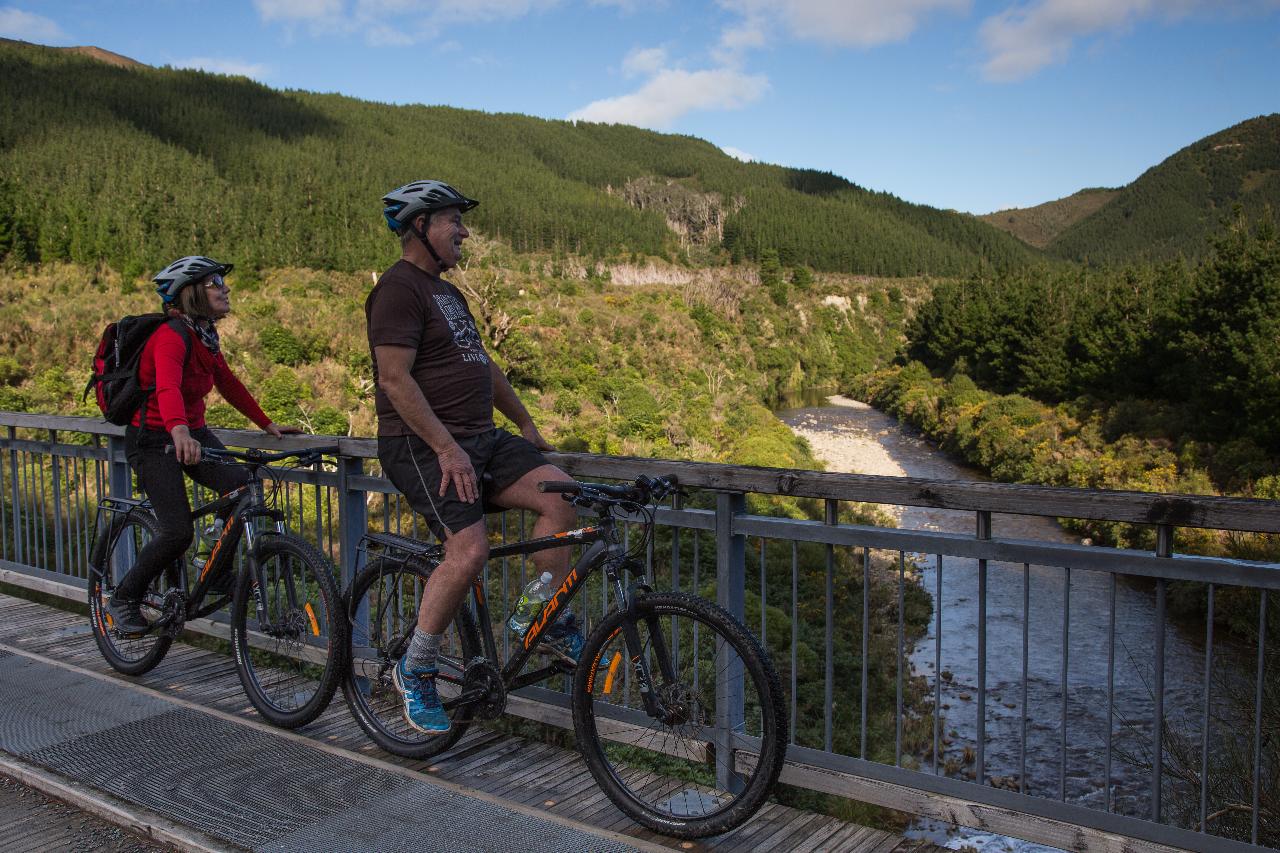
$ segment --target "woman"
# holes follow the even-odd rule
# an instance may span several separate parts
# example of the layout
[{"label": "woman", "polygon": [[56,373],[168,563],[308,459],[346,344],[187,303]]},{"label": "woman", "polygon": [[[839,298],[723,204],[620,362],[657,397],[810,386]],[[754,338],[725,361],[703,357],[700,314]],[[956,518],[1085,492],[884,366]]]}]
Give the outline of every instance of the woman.
[{"label": "woman", "polygon": [[185,553],[193,538],[193,520],[183,474],[222,495],[248,482],[246,472],[240,467],[201,461],[201,447],[224,447],[205,425],[205,398],[215,385],[224,398],[271,436],[302,432],[296,427],[275,425],[230,369],[221,353],[216,323],[230,312],[229,291],[224,279],[233,267],[202,256],[187,256],[172,263],[153,279],[171,321],[160,326],[145,344],[137,372],[143,387],[154,385],[154,391],[126,429],[126,456],[153,508],[161,532],[139,551],[136,564],[121,581],[106,605],[117,630],[125,635],[143,633],[149,624],[139,609],[142,597],[155,577]]}]

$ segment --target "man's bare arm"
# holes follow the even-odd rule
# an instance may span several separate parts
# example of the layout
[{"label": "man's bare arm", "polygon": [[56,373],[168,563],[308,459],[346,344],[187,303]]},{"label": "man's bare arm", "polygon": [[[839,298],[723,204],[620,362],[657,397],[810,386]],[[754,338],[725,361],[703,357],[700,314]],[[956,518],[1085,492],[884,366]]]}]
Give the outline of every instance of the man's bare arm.
[{"label": "man's bare arm", "polygon": [[490,357],[490,369],[493,386],[495,407],[518,427],[524,437],[540,450],[555,450],[541,435],[527,410],[516,394],[505,374]]},{"label": "man's bare arm", "polygon": [[415,352],[414,348],[392,345],[380,345],[374,348],[378,367],[378,383],[402,420],[436,452],[442,473],[439,495],[443,496],[453,481],[462,500],[472,503],[479,495],[475,473],[469,458],[433,411],[411,373]]}]

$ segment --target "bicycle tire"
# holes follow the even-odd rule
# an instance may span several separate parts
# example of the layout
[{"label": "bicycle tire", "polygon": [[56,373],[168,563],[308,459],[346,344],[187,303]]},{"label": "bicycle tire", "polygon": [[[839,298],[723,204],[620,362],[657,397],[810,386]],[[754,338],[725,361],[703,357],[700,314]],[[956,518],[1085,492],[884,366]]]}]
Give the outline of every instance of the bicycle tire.
[{"label": "bicycle tire", "polygon": [[[438,754],[454,746],[469,726],[473,708],[462,704],[448,709],[452,729],[443,735],[427,735],[412,728],[404,721],[402,696],[392,680],[392,670],[406,650],[416,622],[421,591],[435,566],[415,557],[403,560],[378,557],[372,560],[354,581],[345,599],[346,614],[350,623],[349,665],[343,683],[343,695],[357,723],[379,747],[398,756],[421,759]],[[479,635],[470,608],[462,606],[442,640],[437,681],[441,697],[446,700],[459,691],[466,664],[482,654]]]},{"label": "bicycle tire", "polygon": [[[232,603],[232,641],[237,674],[251,703],[265,719],[277,727],[292,729],[308,724],[318,717],[330,703],[340,681],[347,647],[346,625],[331,563],[314,546],[292,535],[267,535],[257,544],[257,559],[263,582],[245,566],[237,577]],[[260,602],[265,612],[258,612]]]},{"label": "bicycle tire", "polygon": [[[666,723],[646,714],[634,678],[622,628],[629,617],[626,611],[613,611],[597,625],[586,642],[575,675],[572,706],[577,743],[593,776],[610,800],[637,823],[662,834],[682,838],[697,838],[726,832],[748,820],[765,802],[781,772],[786,750],[787,713],[779,679],[767,655],[755,638],[723,609],[703,599],[682,593],[664,592],[638,596],[632,610],[659,697],[681,717]],[[717,779],[732,770],[714,748],[716,713],[716,673],[736,671],[740,663],[742,677],[734,686],[744,694],[745,717],[738,731],[759,741],[759,757],[753,767],[738,776],[740,788],[718,786]],[[661,674],[654,645],[655,631],[665,644],[675,677],[670,682]]]},{"label": "bicycle tire", "polygon": [[[139,550],[159,533],[158,522],[152,512],[136,509],[126,515],[115,517],[110,524],[104,524],[95,539],[88,576],[87,594],[94,639],[101,653],[111,667],[120,673],[133,676],[146,674],[162,661],[174,639],[166,633],[155,632],[132,638],[120,636],[113,628],[105,606],[116,585],[133,565]],[[171,572],[161,571],[152,582],[143,598],[143,612],[150,622],[162,616],[161,605],[167,585],[172,582]]]}]

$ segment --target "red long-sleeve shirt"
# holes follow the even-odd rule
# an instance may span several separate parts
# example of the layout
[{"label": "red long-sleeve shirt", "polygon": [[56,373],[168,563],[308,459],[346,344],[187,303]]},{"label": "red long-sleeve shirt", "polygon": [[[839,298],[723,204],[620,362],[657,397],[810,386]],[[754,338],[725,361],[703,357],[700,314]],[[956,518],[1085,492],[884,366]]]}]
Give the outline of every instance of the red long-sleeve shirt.
[{"label": "red long-sleeve shirt", "polygon": [[192,430],[205,426],[205,398],[214,386],[226,400],[260,428],[265,428],[271,421],[247,389],[231,371],[221,353],[215,355],[191,332],[190,355],[186,357],[186,347],[179,333],[165,323],[153,334],[144,347],[139,366],[139,380],[142,386],[156,385],[145,409],[134,416],[134,426],[142,426],[144,414],[146,428],[169,431],[175,426],[185,424]]}]

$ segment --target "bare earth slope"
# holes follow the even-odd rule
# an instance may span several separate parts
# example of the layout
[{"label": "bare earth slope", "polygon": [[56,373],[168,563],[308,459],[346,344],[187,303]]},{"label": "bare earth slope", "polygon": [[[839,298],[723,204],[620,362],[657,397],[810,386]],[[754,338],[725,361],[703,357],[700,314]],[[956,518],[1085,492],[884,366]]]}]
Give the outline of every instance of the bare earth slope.
[{"label": "bare earth slope", "polygon": [[1075,223],[1087,217],[1111,201],[1119,191],[1115,189],[1099,188],[1088,188],[1080,191],[1070,196],[1023,209],[1007,209],[979,216],[985,222],[1009,233],[1026,243],[1037,248],[1045,248],[1061,233]]}]

